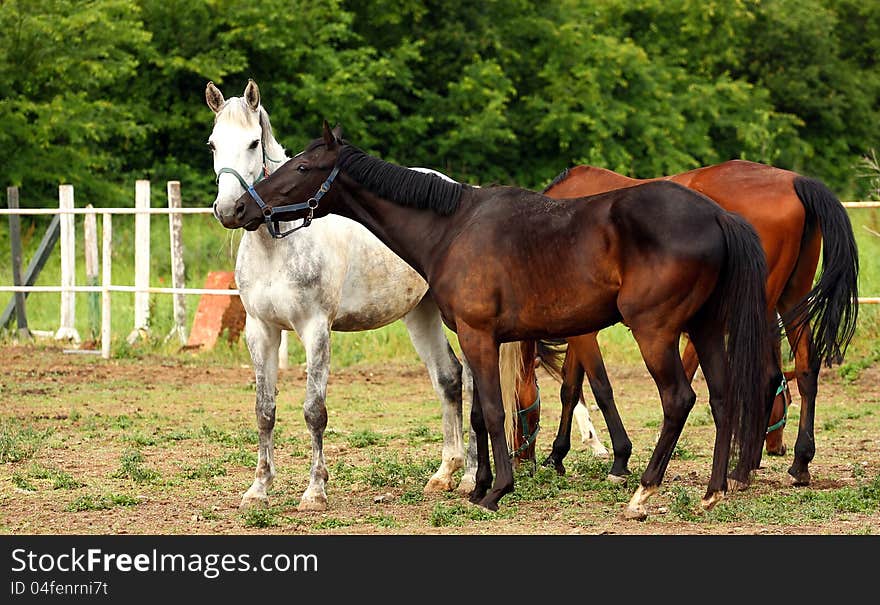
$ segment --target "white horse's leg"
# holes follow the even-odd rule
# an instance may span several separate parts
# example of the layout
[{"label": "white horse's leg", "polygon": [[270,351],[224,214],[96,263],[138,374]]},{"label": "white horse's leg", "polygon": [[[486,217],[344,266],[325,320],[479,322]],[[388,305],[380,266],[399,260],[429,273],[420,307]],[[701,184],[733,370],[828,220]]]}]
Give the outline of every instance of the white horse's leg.
[{"label": "white horse's leg", "polygon": [[[477,456],[477,450],[476,435],[471,423],[469,421],[469,435],[465,466],[463,474],[457,490],[459,493],[470,494],[474,489],[476,484]],[[474,387],[473,376],[469,366],[465,360],[462,360],[462,370],[463,400],[468,401],[468,411],[472,408],[474,400]]]},{"label": "white horse's leg", "polygon": [[574,415],[577,421],[581,434],[581,441],[589,447],[593,455],[604,457],[608,456],[608,450],[602,443],[590,418],[588,409],[585,404],[582,397],[574,409]]},{"label": "white horse's leg", "polygon": [[312,440],[312,461],[310,471],[310,484],[302,495],[298,510],[324,510],[328,507],[325,487],[329,474],[326,468],[323,452],[323,436],[327,423],[326,396],[330,365],[330,329],[326,318],[312,320],[299,333],[307,356],[307,383],[304,404],[304,415]]},{"label": "white horse's leg", "polygon": [[426,366],[433,386],[442,404],[442,419],[443,441],[441,465],[425,486],[424,492],[448,491],[454,488],[453,474],[464,465],[464,450],[462,430],[462,378],[461,366],[450,346],[444,332],[438,309],[432,299],[427,296],[402,319],[408,330],[415,349]]},{"label": "white horse's leg", "polygon": [[275,476],[273,441],[273,431],[275,422],[276,398],[276,386],[278,371],[278,352],[281,330],[247,314],[246,321],[246,341],[254,367],[256,382],[256,417],[259,434],[258,459],[253,483],[243,496],[240,507],[243,511],[254,506],[268,506],[267,492]]}]

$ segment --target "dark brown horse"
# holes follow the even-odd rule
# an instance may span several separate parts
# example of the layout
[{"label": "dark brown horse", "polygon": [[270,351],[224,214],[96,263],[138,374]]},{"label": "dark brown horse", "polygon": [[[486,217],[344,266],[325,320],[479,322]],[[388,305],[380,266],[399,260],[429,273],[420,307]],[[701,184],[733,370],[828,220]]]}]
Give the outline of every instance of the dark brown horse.
[{"label": "dark brown horse", "polygon": [[[819,366],[841,361],[854,332],[858,308],[857,278],[858,260],[855,239],[847,213],[839,201],[822,183],[788,171],[753,162],[735,160],[664,178],[706,194],[722,207],[747,219],[758,232],[767,258],[768,272],[766,295],[769,312],[781,314],[795,359],[795,373],[802,404],[793,464],[789,470],[795,485],[806,485],[811,481],[808,466],[816,451],[813,431]],[[571,412],[580,398],[584,373],[609,429],[614,451],[613,478],[625,474],[631,446],[614,403],[612,389],[594,333],[568,339],[568,351],[561,371],[563,412],[559,432],[545,463],[564,473],[563,460],[570,447]],[[629,178],[608,170],[587,166],[578,166],[560,173],[543,192],[552,198],[573,198],[619,189],[651,181]],[[791,395],[785,389],[775,399],[766,441],[768,454],[784,455],[783,428]],[[530,362],[522,367],[521,408],[529,409],[535,397],[530,393],[534,367]],[[686,375],[692,379],[699,361],[692,342],[687,343],[683,356]],[[546,359],[546,350],[535,351],[535,342],[523,343],[523,358],[531,361],[537,351]],[[812,286],[823,241],[823,271],[816,285]],[[533,410],[529,415],[532,428],[539,421]]]},{"label": "dark brown horse", "polygon": [[[702,361],[711,396],[716,433],[712,470],[703,504],[708,509],[726,494],[728,459],[734,443],[740,455],[731,479],[746,482],[759,460],[772,397],[766,363],[772,356],[772,332],[766,320],[764,293],[766,265],[757,235],[747,222],[699,194],[675,183],[659,182],[602,194],[591,199],[556,200],[515,187],[473,188],[375,159],[345,142],[325,124],[323,136],[237,200],[233,214],[223,219],[225,227],[252,229],[281,219],[306,218],[305,223],[334,212],[361,223],[424,277],[448,327],[455,331],[476,381],[471,420],[476,435],[478,468],[471,500],[493,511],[514,485],[505,433],[499,370],[499,344],[508,341],[563,337],[592,332],[621,321],[630,327],[659,390],[664,416],[658,443],[624,515],[644,519],[644,501],[657,490],[695,398],[677,351],[680,332],[687,330]],[[493,486],[487,438],[491,439],[496,474]]]}]

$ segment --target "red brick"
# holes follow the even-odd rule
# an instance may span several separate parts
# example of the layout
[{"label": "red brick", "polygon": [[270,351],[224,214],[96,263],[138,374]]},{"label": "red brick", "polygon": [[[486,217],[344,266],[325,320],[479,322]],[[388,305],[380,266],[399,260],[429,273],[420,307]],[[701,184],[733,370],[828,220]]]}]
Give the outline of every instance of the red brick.
[{"label": "red brick", "polygon": [[[195,348],[208,349],[213,348],[223,331],[227,329],[229,342],[236,341],[244,328],[245,318],[245,312],[239,297],[235,295],[201,295],[186,348]],[[235,289],[234,273],[230,271],[216,271],[208,274],[203,288],[210,289]]]}]

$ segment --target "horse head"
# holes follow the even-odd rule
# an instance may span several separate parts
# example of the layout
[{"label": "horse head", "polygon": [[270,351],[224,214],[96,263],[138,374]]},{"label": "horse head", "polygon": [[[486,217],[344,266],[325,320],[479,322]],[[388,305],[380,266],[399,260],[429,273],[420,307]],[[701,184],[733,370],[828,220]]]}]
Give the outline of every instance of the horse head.
[{"label": "horse head", "polygon": [[332,184],[338,173],[337,158],[344,144],[339,127],[331,130],[325,120],[323,136],[313,141],[301,152],[275,172],[272,179],[261,180],[252,187],[247,187],[233,204],[230,214],[220,213],[218,217],[224,226],[231,229],[240,228],[255,230],[263,223],[270,225],[274,222],[276,226],[272,231],[273,236],[284,236],[276,234],[277,222],[304,219],[303,225],[307,226],[310,220],[330,213],[327,204],[320,205],[321,198],[329,192]]},{"label": "horse head", "polygon": [[225,99],[221,91],[210,81],[206,88],[206,103],[215,113],[214,127],[207,143],[213,153],[213,163],[218,189],[213,208],[215,217],[224,224],[232,218],[236,200],[246,189],[269,174],[275,166],[286,160],[283,149],[273,137],[268,115],[261,105],[259,88],[253,80],[249,80],[242,96]]}]

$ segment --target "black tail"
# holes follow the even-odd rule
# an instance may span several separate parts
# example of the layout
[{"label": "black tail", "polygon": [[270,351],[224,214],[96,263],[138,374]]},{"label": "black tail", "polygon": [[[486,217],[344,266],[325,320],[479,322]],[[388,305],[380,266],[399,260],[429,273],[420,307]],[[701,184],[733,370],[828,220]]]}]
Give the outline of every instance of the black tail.
[{"label": "black tail", "polygon": [[[822,270],[818,281],[802,302],[786,313],[784,320],[793,324],[793,330],[804,323],[810,324],[816,359],[827,366],[842,362],[846,349],[854,335],[858,311],[858,282],[859,262],[856,242],[848,214],[838,199],[821,181],[807,177],[799,176],[794,179],[794,189],[806,210],[808,223],[817,223],[823,237],[823,251]],[[798,329],[798,339],[804,333]]]},{"label": "black tail", "polygon": [[767,271],[766,260],[758,235],[746,221],[737,215],[725,212],[717,217],[726,243],[727,254],[723,270],[714,296],[726,334],[726,349],[727,371],[725,400],[728,419],[733,429],[733,443],[739,450],[739,468],[746,472],[758,466],[767,423],[766,413],[768,376],[766,369],[771,356],[771,347],[774,330],[767,318],[765,287]]}]

